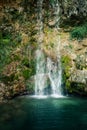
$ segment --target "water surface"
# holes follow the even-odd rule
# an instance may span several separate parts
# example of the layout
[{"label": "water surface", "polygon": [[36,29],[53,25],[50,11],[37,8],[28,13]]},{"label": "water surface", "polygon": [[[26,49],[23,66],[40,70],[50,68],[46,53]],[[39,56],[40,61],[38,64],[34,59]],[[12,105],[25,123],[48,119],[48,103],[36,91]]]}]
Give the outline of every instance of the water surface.
[{"label": "water surface", "polygon": [[49,97],[51,98],[45,98],[41,99],[31,98],[27,96],[26,96],[24,97],[23,97],[12,100],[9,102],[5,104],[0,104],[0,130],[87,130],[87,99],[74,98],[70,97],[64,98],[66,97],[60,98],[55,98]]}]

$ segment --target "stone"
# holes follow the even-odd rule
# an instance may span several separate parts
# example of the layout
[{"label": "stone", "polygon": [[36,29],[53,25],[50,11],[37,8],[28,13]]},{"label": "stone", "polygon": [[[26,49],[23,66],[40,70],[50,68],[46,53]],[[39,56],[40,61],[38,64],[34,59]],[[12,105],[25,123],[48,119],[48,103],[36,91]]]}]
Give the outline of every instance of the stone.
[{"label": "stone", "polygon": [[56,22],[55,24],[55,21],[49,21],[48,25],[52,27],[55,26]]},{"label": "stone", "polygon": [[72,74],[69,79],[70,82],[81,83],[85,85],[86,83],[85,77],[86,79],[87,75],[87,70],[75,70]]},{"label": "stone", "polygon": [[82,16],[84,16],[82,17],[87,16],[87,1],[86,0],[82,1],[84,0],[69,0],[71,1],[67,0],[62,0],[64,1],[60,1],[61,9],[62,14],[66,15],[67,17],[71,17],[72,15],[76,16],[80,16],[81,17]]},{"label": "stone", "polygon": [[80,45],[78,46],[77,46],[75,50],[78,51],[83,49],[84,48]]},{"label": "stone", "polygon": [[87,43],[85,42],[84,42],[81,44],[85,47],[87,47]]}]

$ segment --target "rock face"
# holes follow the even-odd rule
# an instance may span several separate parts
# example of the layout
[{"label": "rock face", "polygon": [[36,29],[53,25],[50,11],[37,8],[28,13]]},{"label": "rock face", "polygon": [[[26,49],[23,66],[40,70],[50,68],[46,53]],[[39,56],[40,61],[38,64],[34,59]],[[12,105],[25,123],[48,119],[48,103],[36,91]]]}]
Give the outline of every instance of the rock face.
[{"label": "rock face", "polygon": [[84,0],[62,0],[60,1],[62,14],[63,14],[68,17],[73,16],[71,15],[81,16],[82,17],[87,16],[87,1],[86,0],[82,1]]},{"label": "rock face", "polygon": [[80,83],[85,85],[86,86],[87,72],[87,70],[75,70],[77,71],[73,72],[69,79],[71,83],[72,82],[79,83],[80,85]]},{"label": "rock face", "polygon": [[72,89],[70,90],[73,90],[69,93],[75,93],[82,96],[83,94],[83,96],[87,94],[87,70],[75,70],[77,71],[73,72],[69,79],[70,84]]},{"label": "rock face", "polygon": [[[5,99],[11,99],[11,98],[16,96],[17,95],[27,94],[29,89],[29,93],[33,93],[32,90],[31,86],[27,85],[28,83],[31,84],[32,84],[33,81],[28,81],[28,80],[35,72],[34,55],[34,51],[36,48],[35,38],[31,36],[35,34],[34,29],[34,24],[33,26],[32,21],[33,17],[32,14],[34,7],[31,6],[31,13],[30,10],[30,6],[28,5],[32,5],[32,1],[30,4],[27,0],[28,3],[25,2],[27,1],[18,0],[20,1],[12,1],[10,2],[6,0],[6,1],[1,0],[0,3],[0,101],[4,100]],[[30,18],[31,16],[31,20]]]}]

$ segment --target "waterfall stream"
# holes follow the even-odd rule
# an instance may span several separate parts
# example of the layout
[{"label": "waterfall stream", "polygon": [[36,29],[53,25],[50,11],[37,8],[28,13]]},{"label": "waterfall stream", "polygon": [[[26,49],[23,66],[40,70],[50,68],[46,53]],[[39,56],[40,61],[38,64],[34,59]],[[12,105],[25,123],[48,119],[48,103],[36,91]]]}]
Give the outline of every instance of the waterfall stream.
[{"label": "waterfall stream", "polygon": [[55,49],[55,50],[57,57],[57,61],[55,62],[52,61],[51,58],[48,57],[47,60],[47,67],[48,77],[49,77],[52,89],[52,95],[56,96],[55,95],[61,96],[62,94],[61,83],[62,85],[62,72],[61,63],[60,48],[60,41],[61,40],[57,41],[56,45],[57,45]]},{"label": "waterfall stream", "polygon": [[46,80],[45,71],[45,59],[44,55],[42,51],[38,49],[36,52],[36,70],[35,83],[35,95],[44,95],[44,91],[43,91],[45,84]]},{"label": "waterfall stream", "polygon": [[[61,84],[62,82],[62,73],[61,64],[60,47],[60,38],[56,39],[56,41],[55,45],[56,45],[55,49],[57,60],[54,62],[50,57],[46,57],[43,51],[42,52],[42,47],[44,35],[43,30],[43,11],[42,7],[43,3],[43,0],[38,0],[37,5],[37,20],[38,34],[37,32],[38,37],[37,42],[38,46],[38,50],[36,52],[36,67],[35,84],[35,94],[36,96],[40,96],[49,95],[49,94],[55,96],[55,95],[57,96],[61,96],[62,94]],[[54,19],[56,23],[59,21],[59,11],[58,0],[55,1],[53,6],[55,15]],[[56,30],[58,27],[59,26],[55,26]],[[50,89],[50,94],[49,91],[46,90]],[[49,80],[49,84],[48,82]]]}]

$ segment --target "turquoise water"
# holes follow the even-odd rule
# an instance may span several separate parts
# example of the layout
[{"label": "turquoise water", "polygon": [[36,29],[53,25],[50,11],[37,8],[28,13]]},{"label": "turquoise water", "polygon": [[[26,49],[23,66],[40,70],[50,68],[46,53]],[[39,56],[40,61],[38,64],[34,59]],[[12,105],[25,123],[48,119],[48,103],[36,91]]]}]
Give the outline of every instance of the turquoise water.
[{"label": "turquoise water", "polygon": [[23,97],[12,100],[9,102],[5,104],[0,104],[0,130],[87,130],[87,99],[74,98],[70,97],[64,98],[66,97],[60,98],[53,98],[39,99],[31,98],[27,96]]}]

